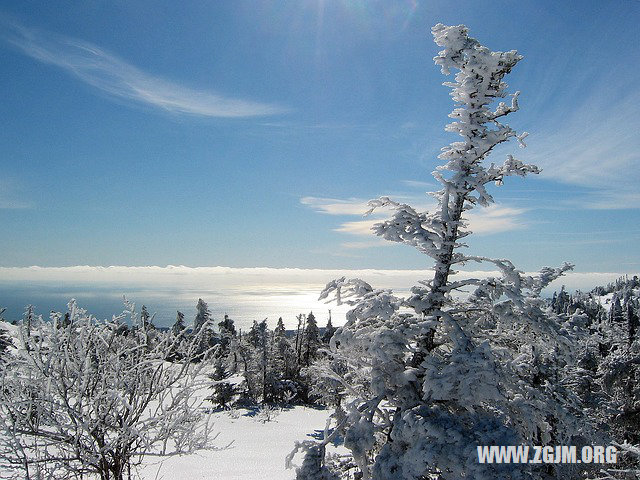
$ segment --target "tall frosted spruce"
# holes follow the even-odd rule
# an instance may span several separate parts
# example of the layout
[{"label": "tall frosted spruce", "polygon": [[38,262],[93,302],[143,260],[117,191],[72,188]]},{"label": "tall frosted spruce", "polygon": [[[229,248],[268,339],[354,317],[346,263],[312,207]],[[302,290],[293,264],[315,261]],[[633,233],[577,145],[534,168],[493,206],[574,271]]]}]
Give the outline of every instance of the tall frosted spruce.
[{"label": "tall frosted spruce", "polygon": [[[522,147],[526,133],[518,134],[502,120],[518,109],[518,91],[506,102],[496,100],[508,97],[504,77],[522,58],[516,51],[493,52],[468,35],[467,27],[437,25],[431,29],[436,43],[443,48],[434,59],[446,76],[456,70],[455,81],[446,83],[456,105],[446,129],[462,138],[443,148],[439,157],[444,163],[432,174],[443,188],[432,194],[439,202],[434,212],[421,212],[385,197],[368,202],[372,210],[388,206],[394,210],[393,217],[372,227],[377,236],[414,247],[434,260],[434,277],[412,288],[410,297],[401,299],[388,290],[376,290],[363,280],[342,278],[329,283],[320,297],[355,306],[331,341],[333,359],[318,366],[325,375],[341,382],[345,398],[322,442],[298,442],[288,461],[301,449],[312,457],[298,473],[298,479],[348,477],[358,471],[364,479],[454,479],[541,478],[536,466],[482,465],[477,460],[477,445],[568,444],[586,429],[577,399],[563,385],[562,372],[571,370],[574,328],[551,316],[538,296],[543,288],[573,266],[566,264],[559,268],[544,267],[536,277],[517,270],[509,260],[463,255],[461,240],[469,234],[463,216],[469,209],[494,203],[485,186],[490,183],[500,185],[506,176],[539,173],[539,169],[508,155],[502,166],[483,162],[496,146],[515,138]],[[452,279],[454,268],[469,262],[487,262],[502,273],[499,277]],[[340,434],[350,455],[325,458],[325,447]],[[547,467],[545,475],[568,478],[568,471]],[[456,299],[455,291],[463,289],[473,292],[466,300]],[[348,366],[346,375],[332,369],[332,361]]]}]

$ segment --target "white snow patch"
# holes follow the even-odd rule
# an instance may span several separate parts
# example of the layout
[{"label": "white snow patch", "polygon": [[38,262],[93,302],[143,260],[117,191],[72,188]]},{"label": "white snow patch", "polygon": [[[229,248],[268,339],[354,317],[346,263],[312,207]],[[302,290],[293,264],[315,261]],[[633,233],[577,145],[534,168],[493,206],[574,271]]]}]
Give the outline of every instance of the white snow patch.
[{"label": "white snow patch", "polygon": [[[280,411],[268,422],[261,422],[257,415],[251,416],[251,412],[247,410],[214,413],[213,430],[220,433],[214,443],[222,450],[202,451],[196,454],[168,458],[163,460],[156,458],[148,458],[140,471],[142,480],[176,480],[180,479],[197,480],[256,480],[286,480],[295,478],[295,470],[286,470],[285,465],[285,456],[293,450],[295,441],[310,439],[309,434],[322,433],[330,411],[298,406],[294,408]],[[222,448],[230,443],[229,448]],[[303,462],[301,457],[297,463]]]}]

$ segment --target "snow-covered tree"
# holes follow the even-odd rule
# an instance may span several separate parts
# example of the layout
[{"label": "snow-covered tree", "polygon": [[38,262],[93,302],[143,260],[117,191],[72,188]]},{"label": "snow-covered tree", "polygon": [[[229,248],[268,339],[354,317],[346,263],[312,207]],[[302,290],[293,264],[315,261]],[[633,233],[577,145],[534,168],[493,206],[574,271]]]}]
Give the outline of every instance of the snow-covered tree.
[{"label": "snow-covered tree", "polygon": [[236,392],[232,383],[226,380],[229,378],[229,374],[226,368],[224,356],[217,356],[214,358],[213,371],[209,376],[209,378],[214,381],[211,387],[213,392],[208,398],[214,405],[224,409],[231,403]]},{"label": "snow-covered tree", "polygon": [[284,323],[280,316],[273,334],[272,357],[273,367],[276,372],[278,377],[284,380],[292,380],[297,376],[299,367],[296,362],[296,355],[293,347],[287,338]]},{"label": "snow-covered tree", "polygon": [[147,307],[144,305],[142,305],[140,315],[140,320],[141,324],[144,329],[151,329],[155,328],[153,324],[153,317],[148,311]]},{"label": "snow-covered tree", "polygon": [[[165,455],[188,452],[206,447],[209,439],[209,426],[199,405],[197,390],[204,387],[200,373],[203,365],[192,362],[197,354],[198,336],[191,342],[182,342],[181,361],[172,363],[164,361],[166,352],[174,346],[176,339],[173,335],[160,335],[150,345],[142,327],[123,336],[118,333],[119,322],[98,322],[71,301],[70,306],[70,324],[58,326],[55,321],[41,321],[34,315],[18,327],[17,349],[7,363],[0,381],[0,464],[16,470],[16,478],[37,479],[77,478],[86,475],[97,475],[103,480],[121,480],[148,455]],[[140,322],[130,303],[127,312],[133,324]]]},{"label": "snow-covered tree", "polygon": [[316,319],[312,311],[306,318],[306,323],[302,337],[302,347],[301,366],[308,367],[317,357],[321,343],[319,330]]},{"label": "snow-covered tree", "polygon": [[297,321],[297,325],[295,337],[295,343],[294,347],[296,354],[296,360],[299,366],[302,364],[302,349],[304,341],[304,332],[306,320],[306,316],[304,314],[300,314],[296,316]]},{"label": "snow-covered tree", "polygon": [[[540,170],[509,155],[502,165],[483,163],[495,147],[515,137],[521,144],[526,134],[518,134],[501,120],[518,109],[518,91],[509,102],[493,103],[507,95],[504,78],[522,57],[515,52],[493,52],[468,35],[466,27],[437,25],[432,30],[436,44],[444,49],[433,59],[446,75],[456,69],[455,81],[447,83],[456,107],[449,116],[454,120],[445,128],[463,138],[442,149],[439,158],[445,162],[432,174],[443,188],[432,194],[439,202],[434,212],[422,212],[386,197],[370,201],[371,211],[382,206],[396,210],[391,219],[373,225],[375,235],[414,247],[434,260],[434,277],[412,288],[410,297],[401,299],[388,290],[376,290],[362,280],[337,279],[327,285],[321,297],[352,305],[346,324],[335,333],[331,342],[334,358],[342,361],[348,370],[343,374],[323,365],[324,374],[341,382],[348,397],[343,403],[346,413],[335,420],[334,428],[344,435],[344,442],[362,480],[461,479],[540,478],[531,465],[478,464],[476,450],[477,445],[568,444],[585,429],[578,398],[563,383],[563,368],[574,361],[572,331],[548,313],[539,295],[544,287],[572,267],[568,263],[559,268],[546,267],[533,277],[520,271],[508,260],[462,254],[462,239],[471,233],[466,229],[465,212],[494,203],[486,184],[502,184],[506,176],[536,173]],[[501,272],[498,277],[453,279],[454,269],[469,262],[484,262]],[[300,443],[297,448],[306,448],[314,461],[329,438],[318,444]],[[468,300],[458,299],[454,293],[464,289],[472,291]],[[546,475],[564,476],[558,467]]]},{"label": "snow-covered tree", "polygon": [[218,323],[218,326],[220,338],[220,349],[219,351],[221,356],[227,356],[229,353],[232,341],[232,340],[237,334],[234,322],[227,314],[225,314],[223,320]]},{"label": "snow-covered tree", "polygon": [[200,338],[200,345],[199,349],[201,353],[208,351],[210,351],[211,347],[215,345],[216,341],[216,336],[213,329],[214,327],[212,316],[207,303],[200,298],[196,306],[197,313],[194,321],[193,330],[193,334]]},{"label": "snow-covered tree", "polygon": [[[9,347],[13,345],[13,342],[11,336],[7,330],[0,325],[0,367],[4,361],[4,359],[7,354]],[[3,313],[7,310],[4,308],[0,308],[0,323],[4,322]]]},{"label": "snow-covered tree", "polygon": [[196,308],[197,313],[194,321],[193,332],[198,333],[205,325],[211,318],[211,314],[209,310],[208,304],[200,298],[197,303]]},{"label": "snow-covered tree", "polygon": [[184,320],[184,315],[181,311],[177,311],[176,320],[174,324],[173,325],[171,330],[174,335],[179,335],[183,333],[186,329],[186,326]]},{"label": "snow-covered tree", "polygon": [[322,336],[322,342],[327,345],[328,345],[336,330],[336,329],[332,324],[331,312],[329,309],[329,317]]}]

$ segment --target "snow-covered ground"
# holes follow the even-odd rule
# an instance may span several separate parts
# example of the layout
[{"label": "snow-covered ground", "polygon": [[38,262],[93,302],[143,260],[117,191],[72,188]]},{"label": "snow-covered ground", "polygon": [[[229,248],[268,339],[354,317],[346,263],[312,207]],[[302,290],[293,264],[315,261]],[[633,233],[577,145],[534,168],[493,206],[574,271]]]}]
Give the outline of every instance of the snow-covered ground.
[{"label": "snow-covered ground", "polygon": [[[215,413],[213,432],[220,432],[214,444],[222,450],[203,451],[196,454],[164,459],[148,458],[140,472],[142,480],[280,480],[287,480],[295,478],[295,470],[285,468],[285,457],[293,450],[294,442],[311,439],[314,433],[321,435],[330,411],[297,406],[286,410],[277,410],[269,421],[264,422],[260,415],[248,410],[239,410]],[[300,465],[302,459],[300,454],[293,462]],[[229,448],[223,448],[231,442]]]}]

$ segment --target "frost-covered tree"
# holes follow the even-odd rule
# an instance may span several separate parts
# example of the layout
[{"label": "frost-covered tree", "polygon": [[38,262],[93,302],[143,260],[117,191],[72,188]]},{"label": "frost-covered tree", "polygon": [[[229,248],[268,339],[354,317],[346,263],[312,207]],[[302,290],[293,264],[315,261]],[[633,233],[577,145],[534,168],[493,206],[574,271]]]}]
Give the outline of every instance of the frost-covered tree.
[{"label": "frost-covered tree", "polygon": [[29,303],[25,309],[23,316],[23,320],[22,321],[25,327],[27,335],[30,335],[32,326],[38,319],[37,315],[35,313],[35,307]]},{"label": "frost-covered tree", "polygon": [[[4,361],[4,359],[7,354],[9,347],[13,345],[13,342],[11,336],[7,330],[0,325],[0,367]],[[3,313],[7,310],[4,308],[0,308],[0,323],[5,322],[3,317]]]},{"label": "frost-covered tree", "polygon": [[297,325],[295,337],[295,343],[294,347],[296,354],[296,360],[299,366],[302,364],[302,349],[304,341],[304,332],[306,320],[306,316],[304,314],[300,314],[296,316],[297,321]]},{"label": "frost-covered tree", "polygon": [[286,335],[286,331],[282,317],[280,317],[274,330],[270,350],[270,363],[271,373],[270,378],[271,384],[270,389],[273,402],[288,403],[297,398],[307,390],[301,386],[299,374],[300,372],[300,367],[297,361],[295,350]]},{"label": "frost-covered tree", "polygon": [[221,356],[228,356],[230,351],[232,340],[237,334],[234,322],[227,314],[225,314],[223,320],[217,324],[218,326],[220,338],[220,347],[219,351]]},{"label": "frost-covered tree", "polygon": [[[197,352],[198,338],[182,343],[181,360],[171,363],[164,361],[166,353],[177,344],[173,335],[160,335],[150,345],[142,327],[123,336],[118,333],[118,322],[102,322],[94,319],[72,301],[70,305],[70,324],[62,326],[53,321],[43,321],[34,316],[19,326],[16,351],[7,363],[0,380],[0,464],[16,471],[16,478],[36,479],[79,478],[85,475],[97,475],[103,480],[122,480],[147,455],[166,455],[189,452],[208,446],[209,426],[200,404],[198,389],[205,387],[200,374],[203,364],[193,363]],[[133,324],[140,322],[130,303],[127,312]]]},{"label": "frost-covered tree", "polygon": [[316,319],[312,311],[306,318],[306,323],[302,337],[302,347],[301,366],[308,367],[317,357],[321,343],[319,330]]},{"label": "frost-covered tree", "polygon": [[147,329],[152,329],[156,327],[153,324],[153,315],[151,315],[148,311],[147,307],[144,305],[142,305],[140,315],[140,320],[142,328]]},{"label": "frost-covered tree", "polygon": [[336,329],[332,324],[331,311],[329,311],[329,317],[322,336],[322,342],[327,345],[328,345],[336,330]]},{"label": "frost-covered tree", "polygon": [[232,383],[226,380],[229,378],[229,374],[226,368],[224,356],[217,356],[214,358],[213,371],[208,377],[214,382],[211,386],[213,392],[208,398],[214,405],[224,409],[228,408],[228,406],[233,400],[235,393],[235,389]]},{"label": "frost-covered tree", "polygon": [[199,349],[201,353],[210,351],[211,347],[215,345],[216,341],[216,336],[213,329],[214,327],[212,316],[207,303],[201,299],[199,299],[196,306],[197,313],[194,321],[193,330],[193,334],[200,338],[200,345]]},{"label": "frost-covered tree", "polygon": [[260,322],[254,321],[252,326],[248,333],[242,336],[236,350],[240,359],[241,373],[244,377],[248,400],[255,402],[269,402],[271,397],[272,373],[272,368],[270,356],[271,336],[271,332],[268,330],[266,319]]},{"label": "frost-covered tree", "polygon": [[297,376],[299,367],[296,362],[296,355],[293,347],[287,338],[284,323],[280,316],[273,334],[272,356],[274,368],[279,378],[286,380],[292,380]]},{"label": "frost-covered tree", "polygon": [[171,330],[174,335],[179,335],[183,333],[185,331],[186,327],[184,320],[184,315],[181,311],[177,311],[176,320],[173,325]]},{"label": "frost-covered tree", "polygon": [[196,308],[197,313],[194,321],[193,332],[198,333],[205,325],[211,318],[211,314],[209,310],[208,304],[200,298],[197,303]]},{"label": "frost-covered tree", "polygon": [[[422,212],[386,197],[370,201],[371,211],[382,206],[396,210],[391,219],[373,225],[375,235],[414,247],[434,260],[434,276],[412,289],[409,298],[401,298],[386,290],[376,290],[362,280],[339,279],[329,283],[320,297],[352,305],[346,324],[335,333],[331,342],[333,356],[347,366],[344,374],[324,365],[324,374],[341,382],[348,396],[342,404],[346,411],[335,419],[334,432],[341,432],[358,474],[364,480],[458,479],[539,478],[541,472],[528,465],[478,464],[476,451],[477,445],[569,444],[585,429],[578,398],[563,383],[563,369],[574,361],[572,331],[550,315],[539,295],[544,287],[572,267],[568,263],[559,268],[546,267],[533,277],[520,271],[508,260],[462,254],[462,239],[471,233],[466,228],[465,213],[476,206],[485,207],[494,202],[486,184],[501,184],[507,176],[536,173],[540,170],[509,155],[501,166],[483,162],[496,146],[515,138],[521,145],[526,134],[518,134],[501,120],[518,109],[518,92],[507,102],[493,103],[507,95],[504,78],[522,57],[515,52],[493,52],[468,35],[466,27],[437,25],[432,30],[436,44],[443,48],[434,59],[445,75],[457,70],[454,81],[445,83],[456,105],[446,129],[462,138],[443,149],[439,157],[444,162],[433,174],[442,188],[433,194],[439,204],[433,212]],[[500,273],[490,278],[453,278],[454,269],[469,262],[487,263]],[[297,444],[314,458],[329,439],[317,444]],[[545,474],[565,478],[567,473],[553,468]],[[471,292],[465,301],[454,294],[463,289]]]}]

